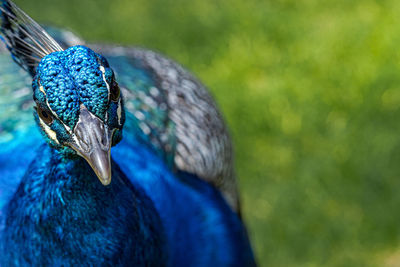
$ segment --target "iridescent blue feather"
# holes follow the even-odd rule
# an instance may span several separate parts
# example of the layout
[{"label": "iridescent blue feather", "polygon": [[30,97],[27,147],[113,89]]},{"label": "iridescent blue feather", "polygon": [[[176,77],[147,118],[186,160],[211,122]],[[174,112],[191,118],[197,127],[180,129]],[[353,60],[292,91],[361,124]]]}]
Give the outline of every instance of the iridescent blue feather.
[{"label": "iridescent blue feather", "polygon": [[[75,46],[85,44],[70,32],[48,29],[56,41],[37,24],[10,1],[1,1],[2,24],[1,31],[7,48],[0,47],[0,252],[0,266],[97,266],[101,265],[124,266],[253,266],[255,263],[245,228],[238,214],[239,204],[232,162],[232,148],[226,127],[214,102],[202,84],[188,72],[173,61],[151,51],[141,49],[99,45]],[[104,124],[105,129],[112,128],[112,183],[106,187],[101,184],[90,166],[67,145],[76,142],[77,127],[85,110],[93,115],[94,120]],[[120,87],[122,100],[113,94]],[[93,141],[85,140],[86,145]]]}]

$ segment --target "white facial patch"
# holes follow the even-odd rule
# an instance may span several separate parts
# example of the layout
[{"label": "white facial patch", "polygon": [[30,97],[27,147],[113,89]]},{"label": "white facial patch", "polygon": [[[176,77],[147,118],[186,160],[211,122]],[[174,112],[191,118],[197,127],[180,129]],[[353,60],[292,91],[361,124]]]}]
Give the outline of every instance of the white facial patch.
[{"label": "white facial patch", "polygon": [[[108,92],[108,100],[110,100],[110,86],[106,80],[105,73],[105,69],[101,64],[99,68],[102,73],[102,76],[103,80],[106,85]],[[118,120],[118,124],[121,125],[122,112],[121,99],[122,98],[119,98],[117,112]]]},{"label": "white facial patch", "polygon": [[99,68],[102,73],[102,77],[104,82],[105,82],[108,92],[108,101],[110,97],[110,86],[106,80],[105,73],[105,68],[101,65],[100,64],[100,68]]},{"label": "white facial patch", "polygon": [[[62,120],[60,120],[56,113],[53,111],[48,102],[47,96],[45,91],[43,87],[40,83],[40,80],[39,82],[39,89],[46,97],[46,104],[48,108],[54,117],[59,120],[70,134],[72,134],[71,128],[65,124],[64,124]],[[50,128],[48,129],[51,131],[53,131]],[[43,124],[48,127],[45,123]],[[43,123],[42,119],[41,122]]]},{"label": "white facial patch", "polygon": [[46,104],[48,108],[54,117],[61,122],[61,123],[66,129],[71,135],[72,133],[71,128],[65,124],[64,123],[52,109],[49,104],[47,98],[46,99]]},{"label": "white facial patch", "polygon": [[58,144],[60,144],[56,136],[56,134],[47,124],[43,122],[41,118],[39,116],[39,119],[40,123],[43,128],[45,132],[51,140],[52,140]]},{"label": "white facial patch", "polygon": [[40,85],[39,89],[46,97],[46,93],[43,87],[43,86]]}]

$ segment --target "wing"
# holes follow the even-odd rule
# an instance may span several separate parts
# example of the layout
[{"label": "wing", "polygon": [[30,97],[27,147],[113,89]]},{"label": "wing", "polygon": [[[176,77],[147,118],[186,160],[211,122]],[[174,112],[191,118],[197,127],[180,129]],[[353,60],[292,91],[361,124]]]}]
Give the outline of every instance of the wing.
[{"label": "wing", "polygon": [[172,168],[194,174],[212,184],[219,189],[234,210],[239,211],[239,201],[233,167],[231,140],[224,122],[211,96],[203,85],[187,71],[176,63],[154,52],[142,49],[100,45],[88,45],[95,51],[106,57],[116,74],[118,82],[123,92],[125,107],[127,114],[127,121],[124,126],[128,131],[124,130],[124,136],[132,132],[149,144],[169,162]]}]

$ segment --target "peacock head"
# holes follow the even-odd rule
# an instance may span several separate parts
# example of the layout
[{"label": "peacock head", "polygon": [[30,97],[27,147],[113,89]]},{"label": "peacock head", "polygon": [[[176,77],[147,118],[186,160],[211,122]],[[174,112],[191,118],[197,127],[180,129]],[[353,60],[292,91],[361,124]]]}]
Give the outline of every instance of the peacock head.
[{"label": "peacock head", "polygon": [[32,84],[33,90],[33,97],[36,104],[34,115],[37,122],[50,145],[64,154],[70,156],[80,155],[88,162],[102,183],[107,186],[111,181],[111,172],[110,151],[111,147],[120,141],[125,117],[119,86],[115,80],[115,76],[106,59],[85,46],[74,46],[65,50],[51,53],[42,58],[36,69]]},{"label": "peacock head", "polygon": [[10,0],[0,0],[0,25],[1,38],[5,43],[14,60],[32,76],[33,98],[36,104],[34,114],[36,120],[48,143],[65,155],[71,157],[82,157],[89,163],[100,180],[105,186],[111,182],[111,169],[110,148],[121,140],[125,116],[119,87],[115,79],[113,71],[104,57],[84,46],[74,46],[64,50],[45,30]]}]

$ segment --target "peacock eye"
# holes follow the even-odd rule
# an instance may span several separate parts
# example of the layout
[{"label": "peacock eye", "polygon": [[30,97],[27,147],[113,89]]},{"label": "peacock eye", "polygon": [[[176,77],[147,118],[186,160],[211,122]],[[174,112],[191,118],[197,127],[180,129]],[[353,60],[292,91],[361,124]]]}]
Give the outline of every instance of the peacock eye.
[{"label": "peacock eye", "polygon": [[110,97],[111,101],[115,101],[114,102],[118,101],[118,100],[120,96],[120,90],[119,85],[115,82],[114,81],[112,88],[111,87]]},{"label": "peacock eye", "polygon": [[53,118],[51,114],[47,111],[43,109],[39,106],[38,107],[37,105],[36,110],[41,120],[45,123],[49,125],[53,122]]}]

